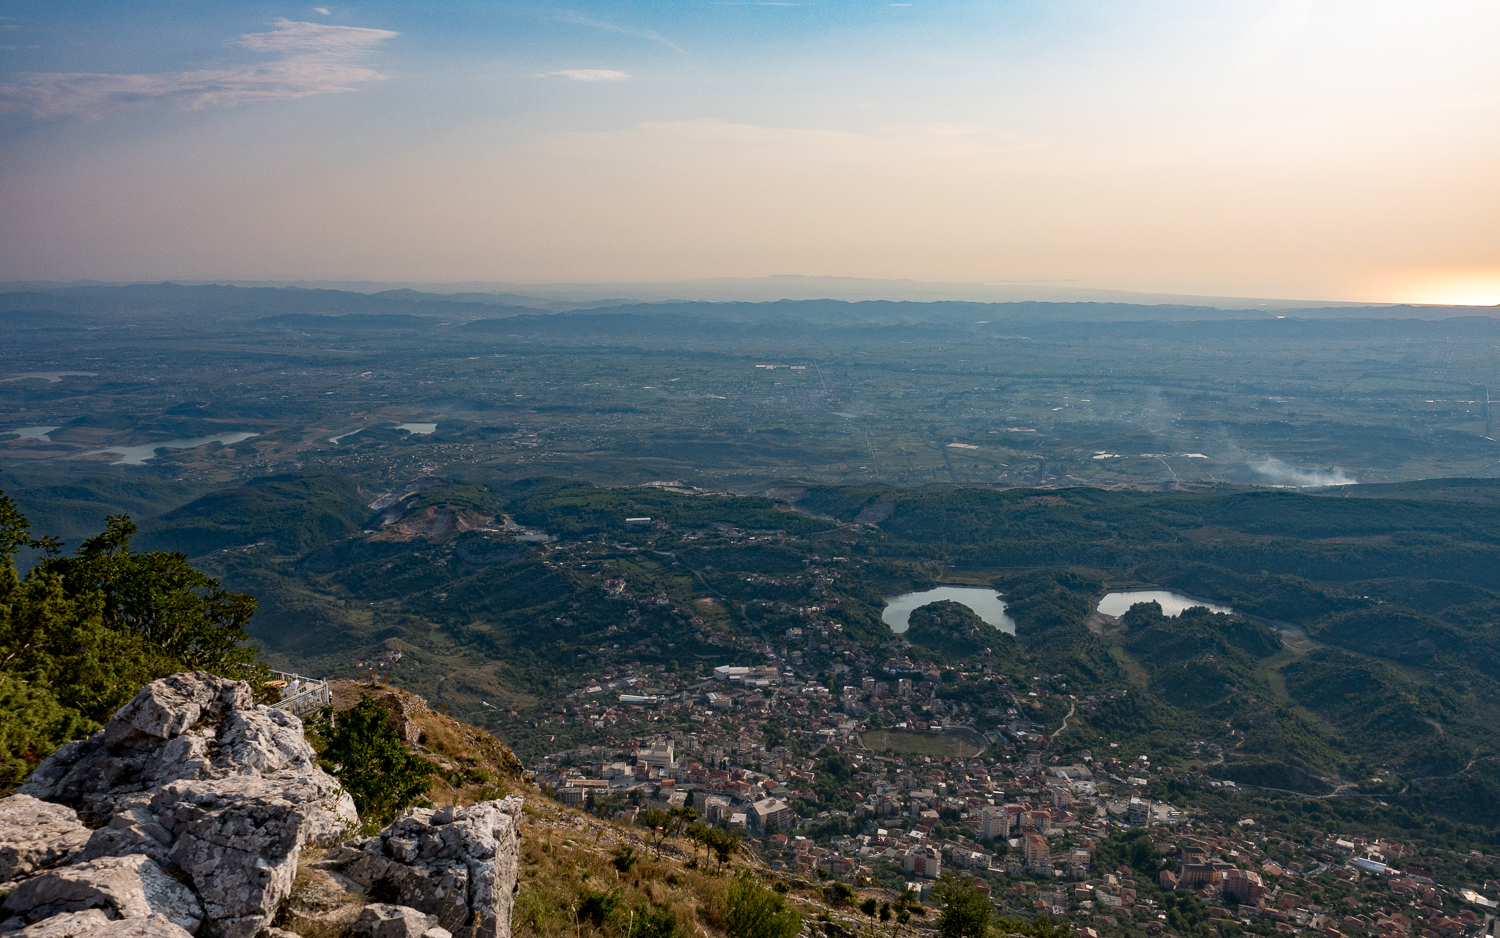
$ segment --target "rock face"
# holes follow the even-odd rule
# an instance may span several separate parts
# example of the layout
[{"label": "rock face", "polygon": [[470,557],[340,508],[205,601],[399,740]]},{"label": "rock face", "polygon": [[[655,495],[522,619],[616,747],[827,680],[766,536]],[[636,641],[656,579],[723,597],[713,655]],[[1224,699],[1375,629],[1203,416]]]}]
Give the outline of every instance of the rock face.
[{"label": "rock face", "polygon": [[157,914],[112,921],[95,909],[85,912],[56,916],[16,932],[12,938],[79,938],[86,935],[90,938],[192,938],[190,933],[163,916]]},{"label": "rock face", "polygon": [[[249,685],[193,671],[149,684],[94,737],[64,746],[41,764],[17,793],[0,801],[0,884],[8,888],[0,934],[20,938],[296,938],[271,922],[328,934],[351,929],[362,938],[509,938],[511,909],[517,882],[519,797],[461,808],[415,811],[376,836],[343,841],[358,823],[354,804],[335,779],[322,771],[295,715],[254,704]],[[308,846],[335,848],[298,879],[298,856]],[[410,723],[409,706],[397,697],[393,723]]]},{"label": "rock face", "polygon": [[61,914],[101,909],[111,919],[142,917],[157,913],[187,931],[195,931],[203,921],[203,906],[190,890],[172,878],[150,858],[138,855],[127,857],[110,857],[52,870],[24,882],[5,899],[4,909],[37,923]]},{"label": "rock face", "polygon": [[137,811],[151,799],[130,796],[153,795],[174,781],[193,784],[247,776],[270,780],[287,791],[289,798],[304,806],[308,821],[330,844],[355,817],[352,799],[329,796],[338,790],[338,783],[316,766],[316,754],[303,738],[300,720],[286,711],[253,705],[249,685],[194,671],[156,681],[146,687],[93,737],[66,745],[40,764],[18,792],[41,800],[73,807],[86,819],[124,829],[132,825],[114,823],[120,810]]},{"label": "rock face", "polygon": [[82,849],[90,837],[90,831],[79,821],[75,812],[65,806],[50,804],[26,795],[15,795],[0,801],[0,883],[13,881],[57,865]]},{"label": "rock face", "polygon": [[[98,907],[114,920],[145,917],[154,911],[191,932],[202,924],[209,938],[252,938],[266,927],[290,892],[303,846],[335,846],[358,821],[353,802],[334,779],[318,767],[299,720],[285,711],[254,705],[249,685],[198,672],[173,675],[146,686],[94,737],[65,746],[42,763],[15,796],[0,802],[0,861],[9,856],[15,877],[52,867],[52,871],[22,883],[5,905],[34,922],[53,914]],[[181,912],[178,905],[125,898],[121,881],[131,878],[148,885],[164,880],[187,894],[193,914]],[[57,836],[27,838],[5,831],[10,817],[18,827],[35,818],[57,830]],[[162,872],[162,866],[182,872],[193,887],[189,890]],[[99,827],[89,833],[69,808]],[[163,885],[154,895],[172,892]]]},{"label": "rock face", "polygon": [[437,917],[408,907],[381,903],[376,903],[364,908],[353,928],[353,934],[359,938],[452,938],[451,934],[437,924]]},{"label": "rock face", "polygon": [[339,873],[368,890],[372,897],[406,906],[437,917],[437,923],[458,938],[509,938],[511,914],[518,873],[517,821],[521,811],[521,799],[513,797],[467,807],[417,810],[374,837],[358,838],[327,854],[316,866]]}]

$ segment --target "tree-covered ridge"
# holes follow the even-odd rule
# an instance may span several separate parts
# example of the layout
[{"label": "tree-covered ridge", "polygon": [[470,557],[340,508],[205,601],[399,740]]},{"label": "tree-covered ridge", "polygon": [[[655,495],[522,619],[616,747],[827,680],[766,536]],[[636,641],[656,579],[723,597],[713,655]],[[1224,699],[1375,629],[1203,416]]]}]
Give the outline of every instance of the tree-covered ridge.
[{"label": "tree-covered ridge", "polygon": [[778,510],[774,501],[763,497],[687,496],[657,488],[609,488],[588,483],[544,478],[507,485],[508,509],[521,524],[543,527],[559,536],[624,531],[626,517],[645,517],[668,524],[692,527],[720,524],[743,527],[784,530],[793,533],[814,533],[834,527],[829,522],[800,513]]},{"label": "tree-covered ridge", "polygon": [[[104,532],[86,541],[72,557],[59,556],[55,541],[31,536],[30,525],[8,496],[0,495],[0,696],[0,789],[17,785],[36,763],[64,742],[83,737],[97,729],[145,683],[176,672],[200,669],[235,678],[260,679],[264,674],[244,629],[256,607],[252,596],[224,591],[215,580],[191,567],[182,553],[136,552],[130,548],[135,526],[125,517],[111,517]],[[15,564],[22,549],[42,550],[48,555],[22,578]]]},{"label": "tree-covered ridge", "polygon": [[920,607],[910,614],[908,628],[903,637],[908,641],[937,652],[951,660],[961,660],[973,657],[993,657],[997,663],[1010,660],[1015,652],[1015,639],[986,623],[967,607],[951,601],[940,601]]},{"label": "tree-covered ridge", "polygon": [[1296,493],[1162,494],[1089,488],[996,490],[934,485],[913,489],[866,487],[854,489],[813,488],[800,504],[850,523],[868,506],[889,501],[893,510],[879,526],[889,539],[886,551],[911,556],[938,554],[962,566],[995,568],[1047,565],[1129,568],[1152,562],[1202,563],[1236,574],[1282,574],[1316,580],[1356,580],[1397,577],[1456,580],[1500,590],[1500,568],[1490,562],[1500,539],[1500,510],[1497,506],[1396,499],[1327,498]]},{"label": "tree-covered ridge", "polygon": [[282,475],[255,479],[245,485],[211,493],[162,515],[142,537],[148,546],[176,550],[195,555],[230,546],[244,546],[259,541],[270,541],[281,553],[305,553],[360,530],[369,513],[355,483],[343,477]]},{"label": "tree-covered ridge", "polygon": [[[205,517],[257,548],[198,555],[232,591],[253,593],[263,608],[252,633],[278,666],[349,678],[399,653],[402,685],[493,727],[528,759],[597,738],[574,716],[584,689],[622,662],[645,673],[674,675],[690,684],[721,664],[761,664],[767,652],[803,652],[796,671],[839,693],[866,677],[886,682],[885,663],[902,655],[944,674],[919,720],[970,719],[985,733],[1016,725],[1058,736],[1052,745],[1138,753],[1238,782],[1322,794],[1352,783],[1404,810],[1465,816],[1469,805],[1500,804],[1499,754],[1488,730],[1500,716],[1500,655],[1494,654],[1500,595],[1492,586],[1500,509],[1486,504],[1233,493],[1220,496],[1094,490],[981,490],[950,487],[777,490],[777,499],[539,479],[506,484],[424,479],[422,492],[373,519],[358,502],[373,497],[315,478],[245,486],[170,515],[174,523]],[[880,618],[887,597],[944,582],[986,584],[1002,592],[1018,634],[995,633],[962,607],[931,606],[914,613],[906,651]],[[377,529],[394,514],[446,507],[496,516],[494,528],[396,538],[355,531],[316,547],[296,535],[338,495],[350,508],[342,523]],[[1234,617],[1194,611],[1170,618],[1147,606],[1115,621],[1092,612],[1109,589],[1146,585],[1172,588],[1234,607]],[[113,584],[120,575],[99,572],[122,534],[118,531],[73,557],[41,564],[63,592],[104,593],[67,569],[72,563]],[[235,504],[276,506],[287,527],[249,536],[270,510],[236,528]],[[499,528],[502,514],[557,541],[520,540]],[[109,634],[139,638],[135,613],[119,614]],[[165,517],[145,522],[148,532],[168,531]]]},{"label": "tree-covered ridge", "polygon": [[[667,664],[756,662],[752,647],[801,628],[817,608],[880,663],[891,635],[879,618],[885,596],[936,582],[943,565],[983,577],[1002,592],[1019,629],[1015,639],[978,628],[927,632],[920,609],[907,636],[914,659],[1040,677],[1092,701],[1071,721],[1067,740],[1086,746],[1106,738],[1135,749],[1208,760],[1192,739],[1228,744],[1217,774],[1279,787],[1326,788],[1319,778],[1360,774],[1362,760],[1389,759],[1393,768],[1451,764],[1462,749],[1485,745],[1471,730],[1493,718],[1488,623],[1500,618],[1498,596],[1456,567],[1447,579],[1316,580],[1320,564],[1372,548],[1409,567],[1427,553],[1500,527],[1500,510],[1414,501],[1397,506],[1401,523],[1427,531],[1309,540],[1296,531],[1384,530],[1393,502],[1275,494],[1273,498],[1186,496],[1092,490],[810,489],[791,512],[769,500],[536,480],[504,486],[457,485],[425,492],[421,504],[485,504],[563,540],[544,548],[477,531],[402,543],[356,538],[331,543],[297,562],[318,591],[378,604],[376,641],[448,673],[493,660],[495,687],[470,691],[450,676],[440,690],[543,707],[574,683],[573,674],[619,654]],[[1319,648],[1341,647],[1378,665],[1376,694],[1405,694],[1399,667],[1483,677],[1485,684],[1439,690],[1444,678],[1417,677],[1415,686],[1457,721],[1443,731],[1419,720],[1398,746],[1382,742],[1381,708],[1334,706],[1303,694],[1300,675],[1321,659],[1289,653],[1267,622],[1301,625]],[[1150,582],[1228,603],[1255,618],[1192,612],[1176,619],[1141,610],[1101,635],[1090,619],[1093,603],[1110,583]],[[360,627],[350,614],[327,607],[319,629],[287,626],[264,637],[273,649],[358,647]],[[277,609],[288,594],[267,563],[235,558],[236,583],[264,583]],[[959,683],[939,692],[982,712],[994,708],[976,685]],[[883,522],[847,522],[882,501],[895,506]],[[1291,531],[1285,537],[1236,530],[1224,522],[1243,516],[1257,532]],[[1031,572],[996,569],[995,550]],[[335,673],[355,653],[319,658]],[[625,517],[651,516],[650,527],[626,527]],[[1274,549],[1279,570],[1254,551]],[[511,736],[524,750],[528,731]]]}]

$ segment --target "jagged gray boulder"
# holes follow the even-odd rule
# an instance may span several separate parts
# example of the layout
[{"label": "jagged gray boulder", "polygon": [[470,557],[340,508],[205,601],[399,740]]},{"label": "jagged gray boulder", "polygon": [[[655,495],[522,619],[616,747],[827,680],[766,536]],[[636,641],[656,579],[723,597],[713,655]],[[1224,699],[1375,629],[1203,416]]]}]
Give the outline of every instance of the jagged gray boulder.
[{"label": "jagged gray boulder", "polygon": [[111,920],[98,911],[92,911],[55,916],[14,933],[10,938],[192,938],[192,934],[159,913],[116,920]]},{"label": "jagged gray boulder", "polygon": [[316,755],[303,737],[301,722],[291,713],[254,704],[249,685],[198,672],[176,674],[145,686],[103,729],[86,740],[67,745],[42,762],[20,790],[22,795],[70,806],[99,825],[77,856],[91,862],[110,857],[141,856],[185,871],[203,904],[211,938],[252,938],[265,928],[290,891],[301,849],[306,845],[335,846],[358,821],[354,803],[337,781],[316,765]]},{"label": "jagged gray boulder", "polygon": [[84,817],[106,825],[119,810],[141,805],[127,795],[153,791],[173,782],[248,776],[271,778],[286,785],[313,788],[298,799],[305,804],[318,841],[336,842],[356,812],[347,795],[329,802],[325,793],[338,787],[316,764],[316,754],[303,737],[300,719],[283,710],[254,705],[248,683],[225,680],[201,671],[173,675],[145,686],[104,728],[88,739],[68,744],[43,761],[21,787],[18,793],[76,808]]},{"label": "jagged gray boulder", "polygon": [[451,933],[439,926],[437,917],[409,907],[384,903],[377,903],[364,907],[354,925],[352,931],[357,938],[452,938]]},{"label": "jagged gray boulder", "polygon": [[101,929],[109,925],[111,921],[104,913],[96,909],[90,909],[85,911],[56,915],[21,929],[13,934],[12,938],[72,938]]},{"label": "jagged gray boulder", "polygon": [[203,919],[203,906],[193,892],[170,876],[152,859],[139,855],[128,857],[109,857],[47,871],[24,882],[6,897],[3,908],[35,924],[62,914],[98,909],[112,919],[144,917],[157,913],[187,931],[196,931]]},{"label": "jagged gray boulder", "polygon": [[63,805],[51,804],[22,793],[0,799],[0,883],[17,880],[62,863],[83,849],[92,834],[79,820],[75,811]]},{"label": "jagged gray boulder", "polygon": [[181,735],[198,723],[204,715],[217,716],[228,712],[253,708],[253,695],[248,683],[229,680],[198,671],[178,674],[150,683],[116,713],[104,730],[108,744],[113,746],[130,741],[138,735],[165,740]]},{"label": "jagged gray boulder", "polygon": [[[414,811],[377,836],[343,842],[358,821],[352,800],[335,779],[319,769],[298,719],[285,711],[255,705],[248,685],[193,671],[151,683],[90,739],[66,745],[41,764],[16,795],[0,800],[0,882],[15,885],[2,904],[11,918],[0,924],[0,933],[36,938],[185,938],[196,931],[204,938],[296,938],[270,925],[308,925],[309,933],[353,930],[362,938],[508,938],[517,880],[519,797],[462,808]],[[334,848],[301,880],[301,893],[291,901],[301,851],[308,846]],[[371,897],[400,904],[367,906]]]},{"label": "jagged gray boulder", "polygon": [[339,872],[375,896],[436,916],[439,924],[457,938],[509,938],[512,907],[517,884],[519,854],[517,825],[522,803],[520,798],[512,797],[471,806],[414,811],[376,836],[356,839],[329,853],[314,866]]},{"label": "jagged gray boulder", "polygon": [[230,938],[252,938],[267,925],[290,893],[297,868],[297,856],[309,833],[306,810],[268,779],[244,777],[213,782],[175,783],[164,788],[153,803],[158,819],[175,836],[169,859],[191,877],[209,915],[215,933]]}]

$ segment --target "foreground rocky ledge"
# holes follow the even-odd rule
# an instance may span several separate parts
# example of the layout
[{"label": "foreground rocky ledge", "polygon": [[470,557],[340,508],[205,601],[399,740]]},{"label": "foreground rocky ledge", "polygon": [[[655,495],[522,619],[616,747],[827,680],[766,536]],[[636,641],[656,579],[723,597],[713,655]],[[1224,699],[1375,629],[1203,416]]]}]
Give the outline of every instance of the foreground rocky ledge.
[{"label": "foreground rocky ledge", "polygon": [[[194,671],[174,675],[146,686],[93,737],[63,747],[43,762],[16,794],[0,800],[0,893],[5,894],[0,932],[28,938],[186,938],[287,938],[296,933],[272,925],[306,923],[379,938],[509,938],[512,900],[517,887],[519,798],[412,813],[376,836],[345,840],[358,823],[354,804],[333,777],[321,769],[295,715],[254,704],[249,685]],[[311,874],[321,876],[318,909],[288,905],[303,849],[327,849]],[[366,895],[390,901],[369,906]]]}]

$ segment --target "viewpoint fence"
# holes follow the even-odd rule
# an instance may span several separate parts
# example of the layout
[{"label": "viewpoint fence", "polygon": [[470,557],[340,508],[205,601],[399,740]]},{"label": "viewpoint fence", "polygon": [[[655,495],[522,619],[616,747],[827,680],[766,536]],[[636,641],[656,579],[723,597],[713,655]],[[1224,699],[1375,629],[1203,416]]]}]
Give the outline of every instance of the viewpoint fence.
[{"label": "viewpoint fence", "polygon": [[287,710],[300,717],[308,715],[332,703],[332,694],[327,681],[303,676],[298,674],[276,671],[272,671],[273,680],[280,682],[281,699],[272,706]]}]

